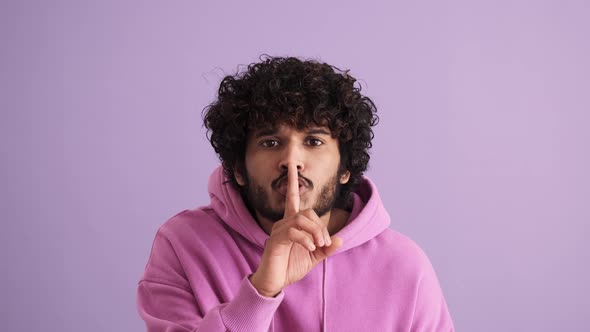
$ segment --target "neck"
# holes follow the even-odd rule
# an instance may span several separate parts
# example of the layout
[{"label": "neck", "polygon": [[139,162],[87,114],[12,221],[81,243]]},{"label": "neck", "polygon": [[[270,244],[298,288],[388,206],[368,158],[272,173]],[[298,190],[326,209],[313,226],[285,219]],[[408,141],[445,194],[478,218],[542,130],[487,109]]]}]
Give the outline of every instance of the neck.
[{"label": "neck", "polygon": [[[319,218],[323,224],[327,226],[329,234],[332,235],[336,234],[339,231],[345,226],[348,220],[350,214],[345,210],[337,208],[334,208]],[[256,219],[259,225],[264,231],[266,234],[270,235],[274,224],[273,222],[263,217],[256,211],[255,214]]]}]

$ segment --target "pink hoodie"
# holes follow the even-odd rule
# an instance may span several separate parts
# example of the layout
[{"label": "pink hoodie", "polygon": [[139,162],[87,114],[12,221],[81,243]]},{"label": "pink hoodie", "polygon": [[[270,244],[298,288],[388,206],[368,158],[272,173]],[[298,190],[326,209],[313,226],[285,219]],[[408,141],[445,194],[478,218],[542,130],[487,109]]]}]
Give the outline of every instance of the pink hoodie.
[{"label": "pink hoodie", "polygon": [[319,264],[301,280],[287,287],[273,299],[259,295],[247,278],[257,269],[268,235],[260,228],[247,209],[238,193],[224,178],[221,168],[216,168],[209,180],[210,205],[177,214],[161,226],[156,235],[144,274],[139,282],[137,298],[139,313],[150,332],[213,331],[454,331],[453,323],[432,265],[422,250],[409,238],[389,228],[390,218],[383,206],[374,184],[366,176],[355,194],[353,208],[348,223],[337,235],[343,239],[343,246],[334,254]]}]

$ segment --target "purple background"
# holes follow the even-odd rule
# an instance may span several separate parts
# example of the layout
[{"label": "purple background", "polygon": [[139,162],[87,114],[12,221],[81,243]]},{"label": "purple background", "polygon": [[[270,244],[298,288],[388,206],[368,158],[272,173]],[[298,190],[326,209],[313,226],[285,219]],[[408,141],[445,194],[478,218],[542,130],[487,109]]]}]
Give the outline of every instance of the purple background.
[{"label": "purple background", "polygon": [[0,331],[144,331],[136,311],[135,294],[157,227],[176,212],[208,203],[206,182],[217,161],[201,125],[201,109],[214,99],[220,78],[264,54],[314,57],[346,69],[361,80],[364,92],[376,102],[382,122],[376,130],[369,175],[377,182],[395,228],[419,242],[434,264],[458,331],[579,331],[590,326],[589,210],[590,8],[587,1],[422,1],[381,3],[332,1],[263,2],[115,1],[3,1],[0,7],[0,74],[1,220]]}]

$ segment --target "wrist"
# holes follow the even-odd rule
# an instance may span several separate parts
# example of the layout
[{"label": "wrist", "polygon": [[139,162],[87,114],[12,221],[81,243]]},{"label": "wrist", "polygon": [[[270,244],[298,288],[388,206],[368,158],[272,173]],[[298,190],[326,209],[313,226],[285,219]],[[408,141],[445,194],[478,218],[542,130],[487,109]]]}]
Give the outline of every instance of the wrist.
[{"label": "wrist", "polygon": [[254,273],[248,278],[253,287],[256,289],[259,294],[266,297],[273,298],[280,293],[280,290],[275,292],[267,290],[260,286],[256,273]]}]

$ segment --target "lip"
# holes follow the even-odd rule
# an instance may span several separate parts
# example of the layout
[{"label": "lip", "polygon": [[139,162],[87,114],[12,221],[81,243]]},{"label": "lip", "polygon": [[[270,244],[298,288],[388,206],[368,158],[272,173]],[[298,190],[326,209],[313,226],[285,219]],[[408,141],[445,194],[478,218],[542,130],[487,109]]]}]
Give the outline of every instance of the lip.
[{"label": "lip", "polygon": [[[301,195],[306,192],[309,188],[305,180],[299,177],[298,182],[299,195]],[[275,190],[280,194],[283,196],[286,196],[288,184],[286,180],[280,183]]]}]

